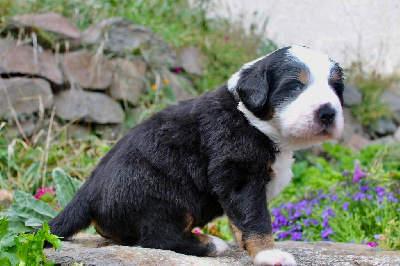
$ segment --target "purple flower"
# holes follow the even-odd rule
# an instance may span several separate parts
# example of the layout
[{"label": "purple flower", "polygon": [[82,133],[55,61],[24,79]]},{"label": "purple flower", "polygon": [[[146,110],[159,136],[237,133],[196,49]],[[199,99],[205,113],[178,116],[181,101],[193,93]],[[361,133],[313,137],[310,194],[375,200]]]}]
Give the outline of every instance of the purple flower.
[{"label": "purple flower", "polygon": [[302,213],[298,211],[296,211],[292,216],[291,214],[289,218],[292,219],[296,219],[302,216]]},{"label": "purple flower", "polygon": [[309,207],[305,209],[305,213],[307,217],[308,216],[312,213],[312,209],[313,208]]},{"label": "purple flower", "polygon": [[335,216],[331,207],[329,207],[325,209],[322,214],[322,217],[330,217],[328,216],[333,217]]},{"label": "purple flower", "polygon": [[348,175],[348,171],[344,171],[343,170],[342,175],[347,177]]},{"label": "purple flower", "polygon": [[303,200],[299,202],[295,207],[297,211],[299,211],[306,207],[308,202],[306,201],[308,200]]},{"label": "purple flower", "polygon": [[332,228],[326,228],[322,230],[321,231],[321,236],[325,241],[333,232]]},{"label": "purple flower", "polygon": [[296,231],[301,230],[301,224],[296,224],[298,225],[293,226],[291,230],[292,232]]},{"label": "purple flower", "polygon": [[343,210],[347,211],[349,208],[349,202],[347,202],[343,204],[342,205]]},{"label": "purple flower", "polygon": [[291,233],[287,232],[281,232],[277,234],[277,238],[282,239],[284,239]]},{"label": "purple flower", "polygon": [[286,209],[289,210],[293,209],[295,205],[292,203],[286,203],[285,206]]},{"label": "purple flower", "polygon": [[279,208],[273,208],[271,211],[271,212],[274,216],[278,216],[280,214],[280,210],[282,209]]},{"label": "purple flower", "polygon": [[381,234],[375,234],[374,237],[376,240],[380,240],[382,236]]},{"label": "purple flower", "polygon": [[364,193],[356,193],[354,196],[354,201],[358,201],[366,198],[366,194]]},{"label": "purple flower", "polygon": [[390,196],[387,196],[389,201],[392,202],[398,202],[398,198],[394,198],[392,195],[388,195]]},{"label": "purple flower", "polygon": [[377,187],[375,188],[376,194],[380,197],[382,197],[385,193],[385,189],[382,187]]},{"label": "purple flower", "polygon": [[225,41],[228,41],[229,39],[228,35],[227,37],[226,35],[224,38]]},{"label": "purple flower", "polygon": [[337,195],[334,195],[331,197],[331,201],[335,201],[339,198],[338,197]]},{"label": "purple flower", "polygon": [[377,200],[377,202],[381,202],[385,200],[384,199],[383,197],[379,197],[378,195]]},{"label": "purple flower", "polygon": [[383,220],[380,216],[377,216],[376,219],[379,223],[380,222]]},{"label": "purple flower", "polygon": [[320,202],[319,198],[315,198],[310,201],[310,205],[313,206],[320,203]]},{"label": "purple flower", "polygon": [[311,222],[307,219],[304,219],[303,222],[305,227],[308,227],[310,223]]},{"label": "purple flower", "polygon": [[293,232],[291,238],[292,242],[293,241],[301,240],[302,238],[302,232]]},{"label": "purple flower", "polygon": [[357,162],[355,169],[355,171],[353,177],[353,183],[356,183],[357,182],[362,178],[366,177],[366,173],[364,172],[360,169],[360,166]]},{"label": "purple flower", "polygon": [[360,186],[361,191],[363,192],[367,192],[369,189],[369,187],[367,186]]},{"label": "purple flower", "polygon": [[319,223],[319,221],[314,219],[310,221],[312,222],[311,223],[314,225],[318,225]]},{"label": "purple flower", "polygon": [[367,195],[367,199],[369,200],[373,200],[373,195]]},{"label": "purple flower", "polygon": [[329,224],[329,218],[327,217],[326,216],[323,220],[323,224],[322,222],[323,227],[327,227]]}]

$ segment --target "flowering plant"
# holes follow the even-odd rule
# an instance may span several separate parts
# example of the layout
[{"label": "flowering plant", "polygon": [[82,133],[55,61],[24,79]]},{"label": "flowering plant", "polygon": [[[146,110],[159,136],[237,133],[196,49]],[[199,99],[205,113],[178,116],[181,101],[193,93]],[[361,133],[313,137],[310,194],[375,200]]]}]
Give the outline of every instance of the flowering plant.
[{"label": "flowering plant", "polygon": [[53,209],[60,211],[61,206],[60,205],[58,202],[55,192],[54,188],[52,187],[45,187],[41,188],[38,188],[36,193],[33,197],[49,204]]}]

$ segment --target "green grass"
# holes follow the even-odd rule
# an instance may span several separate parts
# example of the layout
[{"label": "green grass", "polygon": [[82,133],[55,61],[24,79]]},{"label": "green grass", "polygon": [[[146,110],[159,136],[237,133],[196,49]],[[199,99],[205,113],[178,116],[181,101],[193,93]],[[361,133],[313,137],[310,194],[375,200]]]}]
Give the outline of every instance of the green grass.
[{"label": "green grass", "polygon": [[395,81],[393,77],[383,77],[379,75],[373,73],[369,75],[360,75],[352,79],[354,84],[360,91],[363,95],[362,102],[358,105],[351,108],[351,110],[357,121],[359,121],[363,126],[370,127],[376,122],[378,118],[385,117],[387,118],[390,117],[390,111],[387,105],[380,102],[380,99],[383,92],[389,88],[391,84]]},{"label": "green grass", "polygon": [[103,155],[109,150],[113,142],[99,139],[93,136],[83,139],[66,139],[62,133],[59,140],[50,142],[48,150],[45,145],[31,146],[27,145],[24,141],[16,138],[10,141],[3,136],[8,128],[4,127],[0,129],[0,188],[12,190],[22,190],[33,194],[40,186],[46,186],[51,180],[51,173],[54,168],[60,167],[66,170],[73,176],[81,180],[85,180]]}]

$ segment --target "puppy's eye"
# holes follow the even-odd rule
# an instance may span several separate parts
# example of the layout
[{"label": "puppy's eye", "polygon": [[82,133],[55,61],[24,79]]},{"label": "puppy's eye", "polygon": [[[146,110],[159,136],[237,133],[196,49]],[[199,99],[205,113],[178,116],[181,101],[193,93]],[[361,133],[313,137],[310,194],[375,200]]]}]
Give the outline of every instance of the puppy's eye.
[{"label": "puppy's eye", "polygon": [[302,91],[304,87],[304,85],[300,84],[295,84],[294,86],[293,84],[292,90],[295,91]]}]

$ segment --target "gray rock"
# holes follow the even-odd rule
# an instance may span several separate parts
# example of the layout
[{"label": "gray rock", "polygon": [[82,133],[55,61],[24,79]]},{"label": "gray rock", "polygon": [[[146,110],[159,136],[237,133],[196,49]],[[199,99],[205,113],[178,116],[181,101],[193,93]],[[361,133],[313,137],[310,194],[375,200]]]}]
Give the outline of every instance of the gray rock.
[{"label": "gray rock", "polygon": [[389,119],[382,118],[378,118],[377,122],[371,126],[371,129],[379,136],[383,136],[387,135],[392,134],[396,131],[397,128],[395,124]]},{"label": "gray rock", "polygon": [[394,136],[389,135],[387,136],[383,136],[385,137],[378,138],[372,141],[371,140],[371,145],[386,144],[387,144],[391,143],[395,141]]},{"label": "gray rock", "polygon": [[189,99],[194,97],[195,95],[193,88],[193,83],[188,79],[187,78],[171,72],[167,70],[164,70],[162,74],[163,80],[163,89],[171,89],[176,101],[180,101]]},{"label": "gray rock", "polygon": [[202,55],[200,49],[194,46],[189,46],[191,47],[186,48],[179,53],[179,65],[181,65],[184,70],[188,73],[199,75],[202,75],[203,73]]},{"label": "gray rock", "polygon": [[111,61],[114,67],[114,75],[112,84],[110,90],[110,95],[113,99],[127,101],[134,105],[137,103],[140,96],[145,90],[145,84],[146,64],[142,61],[138,60],[134,61],[130,61],[126,59],[122,59],[118,58]]},{"label": "gray rock", "polygon": [[398,127],[394,135],[394,139],[397,141],[400,141],[400,127]]},{"label": "gray rock", "polygon": [[55,13],[48,13],[46,14],[31,14],[17,15],[12,17],[9,28],[18,28],[23,27],[29,30],[34,30],[38,29],[42,31],[46,31],[55,34],[58,40],[64,41],[68,41],[73,48],[79,46],[79,40],[81,36],[81,31],[74,25],[68,20],[59,14]]},{"label": "gray rock", "polygon": [[159,65],[165,65],[169,67],[176,66],[177,60],[177,52],[165,41],[148,28],[136,24],[124,18],[109,18],[96,25],[93,25],[83,32],[82,38],[82,42],[87,45],[99,44],[99,43],[104,42],[104,46],[107,51],[121,56],[134,53],[139,49],[144,57],[152,64]]},{"label": "gray rock", "polygon": [[123,123],[125,115],[119,104],[103,93],[78,90],[67,90],[55,96],[56,114],[61,118],[67,120],[82,120],[86,122],[92,122],[100,124],[115,123]]},{"label": "gray rock", "polygon": [[[48,260],[54,261],[58,264],[63,265],[71,265],[74,263],[82,263],[86,265],[192,265],[252,265],[251,260],[244,251],[239,249],[236,245],[230,243],[230,250],[220,257],[201,257],[189,256],[165,250],[160,250],[129,246],[119,246],[109,240],[106,240],[97,235],[89,235],[79,234],[70,241],[64,242],[61,251],[57,252],[52,249],[45,249],[45,253]],[[298,242],[286,241],[277,243],[277,247],[294,255],[298,265],[327,265],[331,266],[356,265],[400,265],[400,251],[384,252],[371,248],[366,245],[362,245],[327,242]]]},{"label": "gray rock", "polygon": [[346,84],[344,90],[343,95],[344,105],[348,107],[354,106],[360,104],[362,101],[362,94],[356,87],[352,85]]},{"label": "gray rock", "polygon": [[87,89],[101,90],[105,90],[109,88],[112,82],[113,73],[113,69],[112,64],[101,56],[94,56],[90,55],[87,51],[75,51],[77,52],[66,53],[62,58],[62,64],[65,75],[65,77],[70,83],[77,84],[81,87]]},{"label": "gray rock", "polygon": [[349,147],[354,151],[359,151],[364,148],[371,144],[371,141],[368,139],[359,134],[353,134],[344,144],[345,147]]},{"label": "gray rock", "polygon": [[381,97],[381,102],[388,105],[389,108],[392,114],[392,117],[394,121],[395,121],[397,125],[400,125],[400,92],[390,91],[388,90],[384,92],[383,93]]},{"label": "gray rock", "polygon": [[32,79],[26,78],[13,78],[9,79],[0,79],[0,117],[5,116],[12,116],[7,99],[7,95],[12,106],[18,115],[35,113],[39,111],[42,103],[44,109],[53,106],[53,94],[49,82],[43,79],[33,78]]},{"label": "gray rock", "polygon": [[111,140],[117,140],[121,138],[125,132],[123,124],[109,125],[100,125],[100,124],[95,126],[95,131],[98,136],[102,139]]},{"label": "gray rock", "polygon": [[24,74],[43,77],[59,85],[63,83],[62,75],[55,58],[53,54],[45,51],[40,52],[40,51],[35,52],[33,47],[29,46],[17,46],[14,41],[0,39],[0,74]]}]

